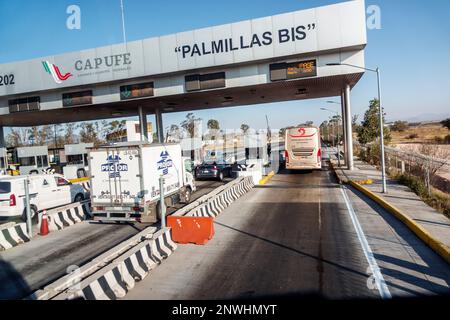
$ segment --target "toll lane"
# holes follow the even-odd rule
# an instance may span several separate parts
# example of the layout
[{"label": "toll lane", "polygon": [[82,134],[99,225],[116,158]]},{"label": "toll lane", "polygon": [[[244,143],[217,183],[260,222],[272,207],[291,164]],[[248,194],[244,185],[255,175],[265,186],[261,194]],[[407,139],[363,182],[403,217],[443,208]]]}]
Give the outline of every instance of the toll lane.
[{"label": "toll lane", "polygon": [[[130,224],[100,223],[87,221],[57,232],[53,232],[44,237],[37,236],[33,241],[0,253],[0,299],[14,299],[23,298],[47,284],[66,274],[70,266],[80,266],[116,245],[143,230],[148,225],[142,224]],[[231,180],[226,179],[222,182],[216,181],[197,181],[197,192],[193,193],[192,198],[194,200]],[[182,207],[182,203],[173,208],[168,208],[168,214],[172,213],[178,208]]]},{"label": "toll lane", "polygon": [[258,186],[227,208],[215,221],[216,235],[206,246],[180,245],[177,251],[161,267],[154,270],[152,275],[145,279],[129,292],[125,299],[220,299],[311,294],[332,298],[363,297],[379,297],[378,291],[368,287],[367,282],[371,274],[367,272],[368,265],[350,218],[338,184],[327,179],[330,173],[325,170],[305,173],[294,173],[284,172],[275,176],[264,186]]}]

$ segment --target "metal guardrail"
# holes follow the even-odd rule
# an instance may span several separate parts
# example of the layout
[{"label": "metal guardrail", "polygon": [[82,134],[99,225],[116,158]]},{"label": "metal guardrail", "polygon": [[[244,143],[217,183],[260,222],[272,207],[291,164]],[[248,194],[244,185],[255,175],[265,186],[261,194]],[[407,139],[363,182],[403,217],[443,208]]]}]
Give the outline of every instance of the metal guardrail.
[{"label": "metal guardrail", "polygon": [[[450,160],[434,158],[429,156],[424,155],[410,152],[391,147],[385,147],[385,149],[386,153],[396,155],[400,157],[405,156],[405,157],[409,157],[409,159],[418,159],[422,162],[425,162],[424,161],[433,163],[441,165],[444,167],[449,167],[449,171],[450,169]],[[416,161],[412,160],[415,162],[419,162],[420,161]]]}]

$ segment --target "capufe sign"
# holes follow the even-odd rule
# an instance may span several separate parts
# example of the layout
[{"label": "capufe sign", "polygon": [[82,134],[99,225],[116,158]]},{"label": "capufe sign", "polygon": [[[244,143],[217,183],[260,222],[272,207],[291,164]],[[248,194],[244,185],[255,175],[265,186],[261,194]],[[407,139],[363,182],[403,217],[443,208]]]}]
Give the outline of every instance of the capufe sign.
[{"label": "capufe sign", "polygon": [[243,63],[260,63],[264,61],[280,62],[297,55],[307,56],[313,59],[318,52],[340,52],[357,48],[364,48],[366,44],[366,25],[364,0],[354,0],[333,5],[298,11],[173,34],[136,41],[46,57],[25,61],[9,63],[0,65],[0,97],[71,87],[104,84],[113,81],[168,74],[185,74],[193,70],[197,72],[203,68],[215,68],[223,73],[230,67]]},{"label": "capufe sign", "polygon": [[[177,47],[176,46],[175,52],[180,52],[181,50],[183,60],[187,56],[191,57],[212,54],[216,54],[251,48],[271,45],[275,39],[272,31],[266,31],[261,34],[257,34],[255,33],[248,37],[243,35],[239,36],[237,42],[235,39],[231,38],[215,40],[208,42],[194,43],[193,45],[187,44]],[[307,35],[307,30],[309,31],[315,29],[315,25],[314,23],[307,26],[301,25],[287,29],[281,29],[276,32],[275,40],[280,44],[291,41],[294,42],[306,39]]]}]

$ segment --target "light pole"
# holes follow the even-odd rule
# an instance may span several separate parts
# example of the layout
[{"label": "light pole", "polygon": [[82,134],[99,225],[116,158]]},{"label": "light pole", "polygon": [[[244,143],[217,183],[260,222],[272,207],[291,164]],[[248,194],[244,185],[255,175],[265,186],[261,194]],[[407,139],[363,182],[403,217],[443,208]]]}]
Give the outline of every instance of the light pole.
[{"label": "light pole", "polygon": [[380,156],[381,160],[382,182],[382,193],[387,193],[386,177],[385,172],[386,172],[385,167],[385,163],[384,140],[384,133],[383,114],[381,104],[381,84],[380,80],[381,76],[380,68],[372,69],[363,67],[345,63],[328,63],[327,66],[347,66],[373,72],[377,74],[378,97],[379,107],[379,112],[380,134]]}]

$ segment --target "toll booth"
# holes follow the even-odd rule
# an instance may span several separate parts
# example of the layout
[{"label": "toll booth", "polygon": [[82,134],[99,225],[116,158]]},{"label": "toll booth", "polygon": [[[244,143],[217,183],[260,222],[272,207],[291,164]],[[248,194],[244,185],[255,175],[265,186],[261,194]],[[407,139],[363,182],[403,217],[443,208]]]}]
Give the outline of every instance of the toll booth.
[{"label": "toll booth", "polygon": [[202,161],[202,139],[200,138],[184,138],[180,140],[180,143],[182,151],[182,156],[190,158],[193,161],[194,165],[199,165]]},{"label": "toll booth", "polygon": [[66,159],[66,164],[63,168],[63,175],[68,179],[75,179],[89,176],[88,155],[87,148],[91,148],[95,145],[92,143],[81,143],[77,144],[71,144],[65,145],[64,151]]},{"label": "toll booth", "polygon": [[[111,143],[126,142],[137,141],[141,141],[141,131],[139,121],[129,120],[125,122],[124,128],[119,129],[110,133],[106,135],[107,142]],[[147,123],[147,132],[152,133],[153,129],[152,123]],[[148,136],[148,142],[151,143],[153,142],[153,137],[150,133]]]},{"label": "toll booth", "polygon": [[246,165],[257,164],[261,165],[261,167],[267,166],[269,163],[269,146],[267,138],[267,133],[263,130],[258,131],[253,131],[245,135],[244,139],[245,157],[246,161]]},{"label": "toll booth", "polygon": [[15,149],[15,157],[19,166],[20,175],[24,175],[32,173],[39,173],[48,168],[49,167],[48,156],[48,146],[30,146],[28,147],[19,147]]}]

